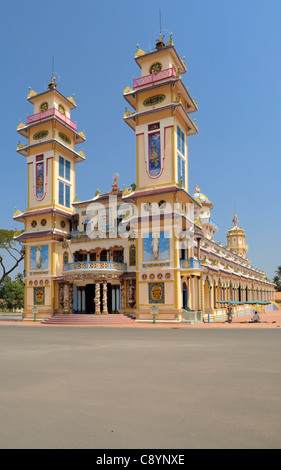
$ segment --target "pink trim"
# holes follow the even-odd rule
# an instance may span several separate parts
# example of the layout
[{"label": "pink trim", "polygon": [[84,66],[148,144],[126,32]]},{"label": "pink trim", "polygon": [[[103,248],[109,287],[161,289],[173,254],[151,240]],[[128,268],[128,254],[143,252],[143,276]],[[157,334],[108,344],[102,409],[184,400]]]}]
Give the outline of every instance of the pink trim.
[{"label": "pink trim", "polygon": [[133,89],[146,85],[165,79],[172,77],[176,77],[176,72],[173,66],[171,68],[165,69],[160,71],[156,73],[152,73],[152,74],[135,79],[134,77],[133,81]]},{"label": "pink trim", "polygon": [[57,117],[66,124],[70,127],[76,131],[77,131],[77,124],[58,110],[55,108],[51,108],[47,110],[30,116],[27,116],[27,125],[52,116],[56,116]]}]

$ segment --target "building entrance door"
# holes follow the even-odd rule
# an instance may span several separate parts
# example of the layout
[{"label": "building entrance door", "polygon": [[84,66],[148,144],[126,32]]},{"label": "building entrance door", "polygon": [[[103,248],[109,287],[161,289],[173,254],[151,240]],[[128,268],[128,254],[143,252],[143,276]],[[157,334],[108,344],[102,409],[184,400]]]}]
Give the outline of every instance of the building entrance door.
[{"label": "building entrance door", "polygon": [[188,309],[188,292],[186,283],[184,281],[182,289],[183,301],[183,309],[186,310]]},{"label": "building entrance door", "polygon": [[95,311],[95,304],[94,300],[95,298],[95,285],[93,284],[87,284],[86,287],[86,314],[93,314]]}]

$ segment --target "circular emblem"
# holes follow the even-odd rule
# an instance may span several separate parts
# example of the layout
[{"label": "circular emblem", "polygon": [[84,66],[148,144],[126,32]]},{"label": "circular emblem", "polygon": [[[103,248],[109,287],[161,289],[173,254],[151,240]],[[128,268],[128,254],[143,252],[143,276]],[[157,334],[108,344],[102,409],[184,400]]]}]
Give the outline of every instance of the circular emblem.
[{"label": "circular emblem", "polygon": [[40,111],[42,112],[47,110],[48,108],[48,104],[47,102],[43,102],[40,106]]},{"label": "circular emblem", "polygon": [[159,62],[155,62],[150,66],[149,71],[150,74],[160,72],[162,69],[162,64]]},{"label": "circular emblem", "polygon": [[46,225],[47,221],[46,219],[42,219],[41,221],[41,225],[44,226]]},{"label": "circular emblem", "polygon": [[34,220],[31,222],[31,225],[34,229],[37,225],[37,222],[38,221]]}]

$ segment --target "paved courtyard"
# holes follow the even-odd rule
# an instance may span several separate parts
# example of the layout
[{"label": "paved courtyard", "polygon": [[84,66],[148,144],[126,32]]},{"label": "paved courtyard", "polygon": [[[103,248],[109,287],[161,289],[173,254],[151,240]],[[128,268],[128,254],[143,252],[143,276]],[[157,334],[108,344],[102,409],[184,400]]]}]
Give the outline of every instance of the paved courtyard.
[{"label": "paved courtyard", "polygon": [[1,378],[0,401],[0,445],[1,449],[32,448],[157,449],[247,448],[281,448],[281,372],[280,368],[281,346],[281,329],[272,324],[272,328],[235,328],[233,324],[225,327],[179,328],[175,326],[150,328],[74,327],[47,326],[31,324],[0,324],[0,370]]}]

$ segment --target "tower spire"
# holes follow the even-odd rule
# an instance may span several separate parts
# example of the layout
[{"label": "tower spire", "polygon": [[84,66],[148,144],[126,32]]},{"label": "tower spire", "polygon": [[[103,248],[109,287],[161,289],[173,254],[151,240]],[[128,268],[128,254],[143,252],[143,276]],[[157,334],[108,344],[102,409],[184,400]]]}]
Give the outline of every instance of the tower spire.
[{"label": "tower spire", "polygon": [[54,75],[54,56],[52,56],[52,69],[51,80],[48,86],[49,90],[53,90],[57,88],[57,86]]}]

